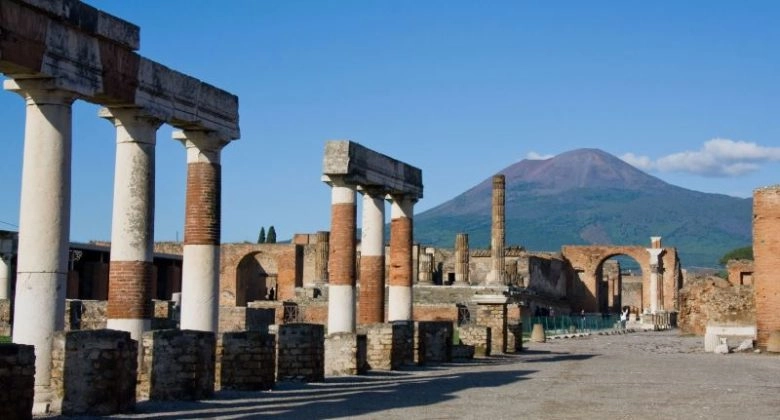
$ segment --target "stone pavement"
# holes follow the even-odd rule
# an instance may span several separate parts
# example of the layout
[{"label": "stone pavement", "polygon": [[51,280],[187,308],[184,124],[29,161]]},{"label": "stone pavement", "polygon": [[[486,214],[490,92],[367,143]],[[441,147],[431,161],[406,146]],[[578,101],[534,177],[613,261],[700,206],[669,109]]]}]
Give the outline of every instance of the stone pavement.
[{"label": "stone pavement", "polygon": [[145,418],[168,419],[191,418],[242,418],[319,419],[346,418],[377,419],[507,419],[511,418],[550,419],[602,418],[607,419],[728,419],[741,418],[762,419],[777,418],[780,411],[780,355],[747,353],[720,355],[703,352],[703,339],[699,337],[680,337],[676,330],[551,340],[546,343],[530,343],[523,354],[381,374],[327,379],[324,383],[310,384],[282,382],[271,392],[219,392],[214,399],[197,402],[139,402],[136,414],[113,416],[117,418]]}]

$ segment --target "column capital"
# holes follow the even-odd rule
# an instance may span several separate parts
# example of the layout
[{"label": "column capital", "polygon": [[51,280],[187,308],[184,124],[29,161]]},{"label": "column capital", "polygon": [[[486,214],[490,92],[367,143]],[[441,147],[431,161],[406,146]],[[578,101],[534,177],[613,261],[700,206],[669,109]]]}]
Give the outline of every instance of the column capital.
[{"label": "column capital", "polygon": [[28,104],[33,104],[42,105],[46,104],[61,105],[71,105],[78,96],[77,94],[60,88],[56,84],[53,78],[29,78],[27,79],[9,79],[4,81],[3,86],[5,90],[16,93],[23,97]]},{"label": "column capital", "polygon": [[120,132],[124,131],[126,135],[117,134],[117,143],[141,143],[154,145],[156,142],[156,132],[162,124],[163,121],[150,115],[141,108],[135,107],[103,107],[98,112],[98,117],[106,119],[114,125]]},{"label": "column capital", "polygon": [[368,196],[374,198],[382,198],[386,197],[387,193],[386,188],[379,186],[366,186],[358,185],[356,188],[358,192],[359,192],[365,196]]},{"label": "column capital", "polygon": [[187,163],[212,163],[219,164],[221,151],[229,142],[229,141],[214,132],[197,130],[181,130],[174,131],[172,135],[173,139],[181,142],[187,150]]}]

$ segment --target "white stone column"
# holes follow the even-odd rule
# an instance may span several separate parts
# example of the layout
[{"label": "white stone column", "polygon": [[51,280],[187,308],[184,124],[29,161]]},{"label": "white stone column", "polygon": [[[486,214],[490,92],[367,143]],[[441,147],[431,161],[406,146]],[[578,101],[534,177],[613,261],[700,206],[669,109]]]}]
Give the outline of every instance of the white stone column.
[{"label": "white stone column", "polygon": [[663,252],[663,248],[647,248],[647,250],[650,255],[650,311],[654,314],[660,310],[659,301],[660,296],[659,292],[659,288],[661,285],[659,282],[659,272],[660,256]]},{"label": "white stone column", "polygon": [[384,236],[385,214],[384,192],[376,191],[365,191],[363,196],[361,242],[360,275],[359,324],[384,323],[385,307],[385,253]]},{"label": "white stone column", "polygon": [[140,109],[122,108],[102,108],[98,115],[111,121],[116,128],[116,152],[109,281],[109,295],[107,313],[107,328],[130,332],[132,338],[140,342],[143,332],[150,329],[153,315],[152,301],[153,293],[151,289],[153,276],[155,151],[156,133],[162,121],[147,117]]},{"label": "white stone column", "polygon": [[4,89],[20,94],[26,101],[26,115],[17,260],[17,282],[14,315],[13,342],[21,344],[35,345],[35,400],[41,404],[51,400],[50,385],[51,345],[54,332],[63,329],[66,285],[68,269],[71,185],[71,138],[73,94],[56,89],[50,79],[5,80]]},{"label": "white stone column", "polygon": [[352,187],[336,183],[331,183],[331,224],[329,258],[328,266],[329,272],[328,307],[328,334],[343,332],[353,333],[356,329],[355,269],[356,257],[355,243],[356,225],[356,192]]},{"label": "white stone column", "polygon": [[11,254],[0,254],[0,299],[4,299],[6,300],[11,299]]},{"label": "white stone column", "polygon": [[174,132],[173,138],[179,140],[185,145],[188,163],[182,272],[182,295],[180,327],[184,329],[217,332],[218,322],[221,216],[221,150],[227,142],[207,132],[186,130]]},{"label": "white stone column", "polygon": [[388,321],[407,321],[413,319],[413,275],[412,264],[413,214],[414,200],[408,197],[400,196],[392,196],[391,219],[390,260],[390,269],[388,297]]}]

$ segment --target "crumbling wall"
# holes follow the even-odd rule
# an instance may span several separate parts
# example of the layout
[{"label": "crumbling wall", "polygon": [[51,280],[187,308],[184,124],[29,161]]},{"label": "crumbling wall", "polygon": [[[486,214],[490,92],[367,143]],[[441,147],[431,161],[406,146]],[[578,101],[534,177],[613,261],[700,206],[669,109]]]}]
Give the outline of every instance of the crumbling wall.
[{"label": "crumbling wall", "polygon": [[688,279],[685,286],[680,290],[680,311],[678,317],[678,326],[682,332],[699,335],[704,335],[707,324],[732,325],[755,325],[756,317],[753,286],[744,285],[732,286],[727,280],[716,277],[709,276],[704,278],[696,278]]}]

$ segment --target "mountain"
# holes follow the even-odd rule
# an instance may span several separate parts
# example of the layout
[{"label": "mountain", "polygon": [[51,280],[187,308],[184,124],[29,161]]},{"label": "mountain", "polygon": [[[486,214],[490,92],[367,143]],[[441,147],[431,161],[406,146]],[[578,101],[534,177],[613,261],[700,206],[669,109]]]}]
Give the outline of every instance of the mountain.
[{"label": "mountain", "polygon": [[[684,267],[717,267],[719,258],[728,251],[751,243],[752,200],[694,191],[672,185],[641,171],[612,155],[597,149],[578,149],[544,160],[523,160],[500,171],[506,178],[506,245],[520,245],[531,251],[559,251],[562,245],[606,244],[623,245],[649,245],[650,236],[661,236],[664,246],[676,246]],[[415,240],[421,243],[453,248],[455,234],[462,231],[469,234],[471,248],[487,248],[490,242],[492,182],[489,178],[449,201],[415,216]]]}]

